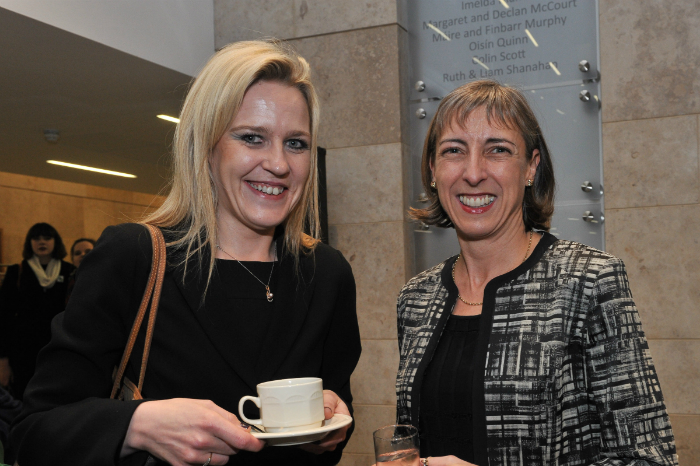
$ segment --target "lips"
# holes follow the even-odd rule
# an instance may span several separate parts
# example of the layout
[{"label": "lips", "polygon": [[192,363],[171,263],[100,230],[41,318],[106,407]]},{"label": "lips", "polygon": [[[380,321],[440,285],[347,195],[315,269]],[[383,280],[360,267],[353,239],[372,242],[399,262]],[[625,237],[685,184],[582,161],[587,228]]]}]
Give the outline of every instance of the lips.
[{"label": "lips", "polygon": [[496,197],[488,194],[479,194],[477,195],[461,195],[458,197],[462,208],[465,212],[473,214],[480,214],[489,210],[494,204]]},{"label": "lips", "polygon": [[264,194],[272,196],[279,196],[288,189],[284,186],[265,184],[267,183],[255,182],[247,182],[252,188]]},{"label": "lips", "polygon": [[471,196],[465,195],[461,195],[459,198],[461,204],[471,207],[483,207],[491,204],[495,200],[494,196],[487,195]]}]

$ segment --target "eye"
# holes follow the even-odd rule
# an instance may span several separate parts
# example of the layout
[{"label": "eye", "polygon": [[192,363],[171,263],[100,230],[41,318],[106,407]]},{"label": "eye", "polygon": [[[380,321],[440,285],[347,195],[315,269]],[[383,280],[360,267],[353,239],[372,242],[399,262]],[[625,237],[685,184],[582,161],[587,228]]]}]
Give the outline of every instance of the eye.
[{"label": "eye", "polygon": [[244,133],[246,134],[237,135],[233,136],[237,139],[245,143],[251,145],[257,145],[262,144],[264,138],[260,135],[255,133]]},{"label": "eye", "polygon": [[458,154],[461,152],[459,147],[448,147],[446,148],[445,148],[441,151],[441,155],[446,156],[448,156],[454,154]]},{"label": "eye", "polygon": [[512,154],[512,153],[511,149],[505,146],[493,146],[489,151],[489,153],[498,154]]},{"label": "eye", "polygon": [[309,144],[305,141],[301,139],[291,139],[286,142],[288,147],[294,151],[299,152],[307,150],[309,148]]}]

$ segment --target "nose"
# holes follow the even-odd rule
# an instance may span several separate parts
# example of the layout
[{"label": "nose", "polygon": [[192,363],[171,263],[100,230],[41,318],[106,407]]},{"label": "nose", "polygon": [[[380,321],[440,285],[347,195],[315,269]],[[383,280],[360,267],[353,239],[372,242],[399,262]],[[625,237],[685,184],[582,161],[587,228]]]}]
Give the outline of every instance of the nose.
[{"label": "nose", "polygon": [[463,179],[471,186],[476,186],[487,177],[485,168],[484,159],[478,154],[469,154],[465,161],[463,175]]},{"label": "nose", "polygon": [[283,177],[289,173],[290,167],[287,158],[287,154],[284,146],[284,142],[276,142],[271,145],[270,149],[267,153],[262,165],[263,168],[278,177]]}]

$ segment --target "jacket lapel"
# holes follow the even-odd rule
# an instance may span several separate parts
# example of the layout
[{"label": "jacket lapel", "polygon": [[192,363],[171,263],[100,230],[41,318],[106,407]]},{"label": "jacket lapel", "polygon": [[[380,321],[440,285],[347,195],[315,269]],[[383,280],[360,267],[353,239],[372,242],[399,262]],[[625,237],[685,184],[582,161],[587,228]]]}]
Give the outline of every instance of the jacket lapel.
[{"label": "jacket lapel", "polygon": [[261,382],[274,380],[275,374],[284,362],[286,356],[301,333],[306,318],[313,293],[314,281],[312,282],[315,264],[313,254],[307,256],[301,255],[299,273],[295,270],[294,261],[292,255],[282,255],[281,246],[282,241],[278,241],[278,257],[282,258],[279,264],[279,274],[277,282],[277,290],[273,290],[275,306],[273,318],[266,337],[260,349],[256,367],[256,376]]},{"label": "jacket lapel", "polygon": [[[214,349],[231,369],[235,373],[255,392],[256,386],[258,382],[253,372],[246,368],[251,365],[244,364],[242,358],[250,357],[251,352],[243,348],[235,352],[240,357],[234,358],[229,357],[233,352],[230,346],[241,340],[238,335],[247,331],[241,326],[231,328],[220,325],[212,318],[208,309],[209,303],[224,303],[228,301],[225,292],[225,288],[215,268],[208,290],[206,286],[207,269],[209,259],[208,255],[201,261],[206,270],[200,271],[195,261],[191,262],[185,275],[183,266],[178,266],[174,271],[173,276],[181,293]],[[202,306],[202,297],[206,291],[206,304]]]}]

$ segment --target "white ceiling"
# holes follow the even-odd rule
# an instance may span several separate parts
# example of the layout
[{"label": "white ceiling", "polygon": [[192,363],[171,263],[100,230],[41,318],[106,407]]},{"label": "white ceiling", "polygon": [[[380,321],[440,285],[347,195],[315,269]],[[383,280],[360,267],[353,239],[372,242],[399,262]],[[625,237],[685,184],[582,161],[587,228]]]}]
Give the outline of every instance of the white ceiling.
[{"label": "white ceiling", "polygon": [[[0,171],[148,193],[158,193],[166,182],[169,169],[169,151],[174,124],[156,118],[157,114],[177,115],[191,78],[187,75],[5,9],[0,7]],[[46,164],[47,159],[57,160],[135,174],[138,178],[128,179]],[[46,143],[43,134],[44,129],[60,130],[60,138],[57,144]]]}]

